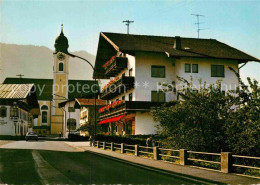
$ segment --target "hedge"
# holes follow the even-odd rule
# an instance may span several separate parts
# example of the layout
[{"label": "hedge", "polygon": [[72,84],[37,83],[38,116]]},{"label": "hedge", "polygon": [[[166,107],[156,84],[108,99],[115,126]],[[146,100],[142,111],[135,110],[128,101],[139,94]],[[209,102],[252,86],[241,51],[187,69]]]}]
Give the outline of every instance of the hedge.
[{"label": "hedge", "polygon": [[4,135],[0,135],[0,140],[25,140],[25,136],[16,136]]}]

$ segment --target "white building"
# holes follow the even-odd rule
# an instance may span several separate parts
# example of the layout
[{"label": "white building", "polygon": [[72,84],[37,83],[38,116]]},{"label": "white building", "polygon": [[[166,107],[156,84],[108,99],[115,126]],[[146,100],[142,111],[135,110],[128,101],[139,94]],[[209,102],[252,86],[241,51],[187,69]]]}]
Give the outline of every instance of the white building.
[{"label": "white building", "polygon": [[[164,102],[168,102],[179,98],[172,92],[164,92],[159,90],[161,86],[157,84],[172,84],[173,81],[178,82],[176,78],[178,76],[182,77],[189,81],[193,78],[194,89],[199,89],[199,79],[208,84],[212,84],[221,79],[223,86],[223,91],[234,90],[238,85],[238,80],[235,74],[228,68],[230,67],[239,72],[238,65],[250,61],[259,61],[258,59],[214,39],[203,39],[138,35],[107,33],[101,33],[100,35],[98,48],[95,65],[96,69],[96,77],[100,79],[109,79],[111,80],[102,90],[101,98],[107,100],[109,105],[100,109],[99,124],[109,124],[109,131],[118,134],[152,134],[156,133],[155,127],[158,123],[154,122],[149,109],[154,106],[159,106]],[[176,84],[177,88],[182,84]]]},{"label": "white building", "polygon": [[[80,98],[75,98],[77,99],[70,100],[63,102],[59,103],[59,106],[64,112],[63,136],[67,138],[70,132],[71,133],[77,133],[79,128],[84,125],[87,124],[94,124],[94,103],[95,103],[94,99]],[[96,99],[96,104],[97,110],[103,106],[106,105],[106,101],[98,99]],[[82,135],[89,135],[87,134],[89,133],[80,131],[81,136]],[[97,118],[98,116],[98,111],[97,113]]]},{"label": "white building", "polygon": [[37,117],[40,113],[36,95],[35,86],[32,84],[0,84],[0,135],[7,135],[16,136],[25,135],[30,127],[32,127],[33,119]]}]

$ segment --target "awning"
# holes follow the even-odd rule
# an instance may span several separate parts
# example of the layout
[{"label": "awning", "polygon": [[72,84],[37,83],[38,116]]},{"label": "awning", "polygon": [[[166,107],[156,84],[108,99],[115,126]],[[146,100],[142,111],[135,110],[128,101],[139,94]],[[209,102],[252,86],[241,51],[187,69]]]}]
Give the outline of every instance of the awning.
[{"label": "awning", "polygon": [[125,116],[125,115],[126,114],[122,115],[110,118],[100,121],[98,124],[105,124],[106,123],[118,121]]}]

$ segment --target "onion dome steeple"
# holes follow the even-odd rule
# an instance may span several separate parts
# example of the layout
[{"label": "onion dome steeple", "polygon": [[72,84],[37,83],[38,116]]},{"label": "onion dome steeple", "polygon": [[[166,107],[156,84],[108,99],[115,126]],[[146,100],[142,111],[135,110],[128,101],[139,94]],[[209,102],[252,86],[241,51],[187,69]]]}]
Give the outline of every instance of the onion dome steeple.
[{"label": "onion dome steeple", "polygon": [[54,53],[62,52],[64,53],[68,53],[68,46],[69,48],[68,40],[66,36],[64,36],[63,29],[63,23],[61,26],[61,31],[60,35],[56,38],[54,46],[55,47],[55,51]]}]

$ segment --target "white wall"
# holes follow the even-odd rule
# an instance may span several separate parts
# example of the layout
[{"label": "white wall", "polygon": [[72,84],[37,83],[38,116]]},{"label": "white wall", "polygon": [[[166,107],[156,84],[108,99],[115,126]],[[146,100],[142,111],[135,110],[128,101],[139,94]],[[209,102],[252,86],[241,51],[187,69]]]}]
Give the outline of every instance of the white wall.
[{"label": "white wall", "polygon": [[155,126],[159,123],[154,121],[152,116],[150,112],[140,113],[142,112],[137,112],[135,118],[135,135],[144,134],[142,135],[151,134],[156,134],[156,130]]},{"label": "white wall", "polygon": [[7,109],[7,116],[3,118],[1,116],[0,119],[0,135],[14,135],[14,124],[12,120],[10,120],[10,106],[5,106]]},{"label": "white wall", "polygon": [[[202,83],[206,80],[207,84],[213,84],[218,80],[222,79],[223,89],[225,91],[227,87],[230,90],[235,90],[235,88],[238,84],[238,82],[237,78],[234,73],[230,70],[228,68],[229,66],[238,71],[238,61],[233,60],[217,59],[213,59],[193,58],[181,58],[183,59],[176,60],[176,65],[175,63],[176,71],[176,75],[177,75],[184,78],[189,81],[192,75],[194,86],[198,87],[199,85],[198,79],[202,78]],[[219,65],[224,65],[224,71],[225,73],[224,77],[211,77],[211,66],[212,64]],[[185,73],[185,63],[192,64],[198,64],[198,73]]]},{"label": "white wall", "polygon": [[[143,52],[136,52],[136,60],[135,77],[137,82],[139,82],[139,87],[135,88],[134,92],[134,96],[133,100],[138,101],[151,101],[151,91],[157,91],[157,83],[159,82],[163,83],[163,82],[171,84],[173,80],[175,80],[175,76],[174,66],[172,65],[173,61],[174,60],[170,58],[165,54],[161,53]],[[157,78],[151,77],[151,67],[152,65],[156,65],[165,66],[165,78]],[[166,101],[170,101],[174,98],[173,94],[167,91],[166,96]],[[144,87],[144,83],[148,83],[148,87]]]},{"label": "white wall", "polygon": [[[70,101],[72,102],[67,102],[65,106],[64,107],[66,114],[65,113],[64,116],[64,124],[63,129],[64,127],[66,131],[67,130],[68,133],[68,129],[69,129],[66,124],[67,124],[67,120],[70,118],[68,117],[73,118],[76,120],[76,128],[79,128],[80,126],[80,109],[75,109],[75,112],[68,112],[68,107],[74,107],[75,103],[75,101]],[[67,137],[67,135],[64,136]],[[65,116],[66,115],[66,118]]]},{"label": "white wall", "polygon": [[[18,135],[25,135],[28,130],[28,121],[26,120],[22,120],[19,118],[17,119],[16,124],[16,134],[15,131],[15,126],[14,122],[10,117],[10,107],[12,106],[3,106],[7,108],[7,116],[3,118],[1,116],[0,119],[0,135],[9,135],[13,136]],[[20,131],[20,127],[22,127],[21,133]]]}]

